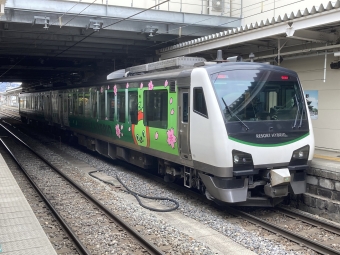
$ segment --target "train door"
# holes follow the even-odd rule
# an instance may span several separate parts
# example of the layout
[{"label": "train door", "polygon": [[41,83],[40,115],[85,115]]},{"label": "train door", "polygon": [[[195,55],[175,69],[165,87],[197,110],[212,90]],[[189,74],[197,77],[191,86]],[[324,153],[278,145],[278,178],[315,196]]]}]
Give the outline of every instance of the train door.
[{"label": "train door", "polygon": [[190,121],[189,114],[189,89],[181,89],[183,88],[179,89],[179,96],[178,100],[179,104],[179,142],[180,156],[184,159],[191,160],[190,145],[190,140],[189,119]]}]

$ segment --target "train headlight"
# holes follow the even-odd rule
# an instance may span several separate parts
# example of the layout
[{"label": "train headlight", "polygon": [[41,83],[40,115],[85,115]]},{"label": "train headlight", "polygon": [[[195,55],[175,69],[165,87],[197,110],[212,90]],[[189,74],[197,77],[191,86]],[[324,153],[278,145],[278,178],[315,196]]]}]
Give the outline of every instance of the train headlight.
[{"label": "train headlight", "polygon": [[237,164],[239,163],[239,156],[238,155],[234,155],[233,157],[234,159],[234,163]]},{"label": "train headlight", "polygon": [[253,169],[253,162],[251,154],[235,150],[233,150],[232,153],[233,163],[234,171],[247,170]]},{"label": "train headlight", "polygon": [[309,145],[307,145],[294,151],[293,152],[292,157],[290,163],[290,165],[306,165],[308,161],[309,151],[310,148]]}]

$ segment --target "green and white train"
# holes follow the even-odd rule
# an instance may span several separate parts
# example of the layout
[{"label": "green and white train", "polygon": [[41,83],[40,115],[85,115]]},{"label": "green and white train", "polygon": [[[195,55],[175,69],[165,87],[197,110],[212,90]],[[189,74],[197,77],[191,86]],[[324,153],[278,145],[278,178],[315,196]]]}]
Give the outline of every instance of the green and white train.
[{"label": "green and white train", "polygon": [[243,62],[206,62],[201,58],[181,57],[120,70],[109,75],[107,82],[98,84],[82,84],[81,86],[55,89],[36,92],[24,92],[20,94],[20,113],[22,119],[55,126],[77,138],[78,143],[90,149],[113,159],[120,159],[146,169],[157,168],[159,174],[163,175],[165,180],[182,179],[185,187],[199,189],[210,199],[239,205],[254,206],[274,206],[290,194],[300,194],[306,191],[306,170],[314,154],[314,136],[307,105],[297,74],[291,70],[266,64]]}]

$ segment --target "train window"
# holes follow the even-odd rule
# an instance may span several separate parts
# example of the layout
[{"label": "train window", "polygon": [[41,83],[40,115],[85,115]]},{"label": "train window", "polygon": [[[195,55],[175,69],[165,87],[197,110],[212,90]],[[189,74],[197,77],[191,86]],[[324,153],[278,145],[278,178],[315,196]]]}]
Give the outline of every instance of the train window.
[{"label": "train window", "polygon": [[89,91],[85,91],[87,92],[84,92],[84,102],[85,116],[87,117],[91,117],[91,110],[90,95]]},{"label": "train window", "polygon": [[118,92],[117,95],[117,107],[118,121],[121,122],[125,122],[126,105],[125,102],[125,91],[123,92]]},{"label": "train window", "polygon": [[82,93],[78,93],[78,99],[77,103],[78,111],[78,115],[83,115],[84,113],[84,96],[83,98],[84,94]]},{"label": "train window", "polygon": [[20,109],[24,109],[25,108],[24,105],[24,97],[20,97],[19,103],[20,105]]},{"label": "train window", "polygon": [[168,91],[166,90],[151,90],[149,91],[144,91],[144,125],[147,126],[166,129],[167,127],[168,129]]},{"label": "train window", "polygon": [[77,94],[73,94],[72,97],[72,109],[73,109],[71,114],[74,113],[72,114],[76,115],[78,111],[77,110]]},{"label": "train window", "polygon": [[114,115],[115,117],[115,106],[116,108],[115,101],[115,94],[112,92],[107,92],[107,110],[108,108],[107,112],[108,118],[110,121],[114,121],[115,120]]},{"label": "train window", "polygon": [[189,102],[188,93],[183,93],[182,98],[182,122],[184,123],[188,123],[188,117],[189,111],[188,113],[189,106]]},{"label": "train window", "polygon": [[68,94],[68,107],[69,115],[73,115],[73,99],[72,94]]},{"label": "train window", "polygon": [[208,116],[207,110],[203,88],[194,88],[194,96],[193,101],[194,99],[193,105],[194,103],[193,108],[194,112],[195,112],[207,118]]},{"label": "train window", "polygon": [[128,95],[128,99],[129,115],[129,123],[133,124],[137,124],[138,122],[138,92],[136,91],[129,91]]},{"label": "train window", "polygon": [[93,90],[91,92],[91,117],[96,118],[97,118],[97,91]]},{"label": "train window", "polygon": [[105,114],[105,94],[101,92],[100,91],[98,97],[99,102],[98,107],[99,105],[99,114],[98,119],[103,120],[105,120],[106,115]]}]

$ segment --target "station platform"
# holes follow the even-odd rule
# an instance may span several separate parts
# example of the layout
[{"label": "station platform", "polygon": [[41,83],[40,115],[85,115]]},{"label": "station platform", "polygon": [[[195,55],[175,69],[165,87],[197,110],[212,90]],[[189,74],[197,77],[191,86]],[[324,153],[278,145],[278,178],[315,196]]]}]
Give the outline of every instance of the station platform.
[{"label": "station platform", "polygon": [[7,255],[55,255],[57,254],[45,233],[17,183],[7,165],[1,154],[0,155],[0,254]]},{"label": "station platform", "polygon": [[315,149],[314,156],[312,162],[311,167],[316,168],[323,169],[339,173],[340,175],[340,152],[336,152],[318,149]]}]

